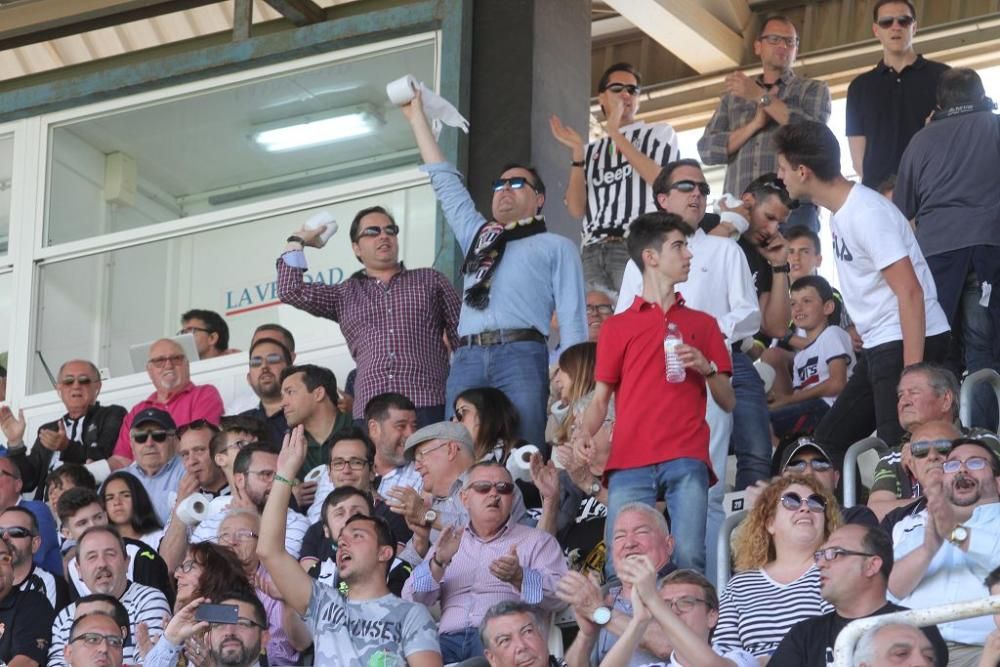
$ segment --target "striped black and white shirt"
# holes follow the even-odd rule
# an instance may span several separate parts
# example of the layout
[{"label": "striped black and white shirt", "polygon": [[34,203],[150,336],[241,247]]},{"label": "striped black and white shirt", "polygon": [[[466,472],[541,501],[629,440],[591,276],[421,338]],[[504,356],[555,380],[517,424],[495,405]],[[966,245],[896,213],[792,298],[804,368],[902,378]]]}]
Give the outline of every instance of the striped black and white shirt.
[{"label": "striped black and white shirt", "polygon": [[[611,138],[604,137],[589,144],[586,149],[584,167],[587,186],[587,206],[583,229],[583,245],[593,244],[608,236],[623,236],[628,224],[638,215],[655,210],[652,188],[639,174],[618,150]],[[621,132],[640,151],[658,164],[664,165],[679,158],[677,134],[668,123],[648,124],[638,121],[621,128]]]},{"label": "striped black and white shirt", "polygon": [[62,608],[68,601],[68,591],[66,581],[33,564],[28,576],[16,587],[22,591],[34,591],[45,596],[54,610]]},{"label": "striped black and white shirt", "polygon": [[785,584],[777,583],[762,569],[740,572],[730,579],[720,598],[719,620],[712,640],[723,652],[742,649],[756,656],[769,655],[775,651],[789,629],[799,621],[828,613],[835,608],[820,596],[820,576],[818,570],[814,565],[795,581]]},{"label": "striped black and white shirt", "polygon": [[[127,587],[120,600],[128,613],[130,625],[130,635],[124,647],[123,656],[123,664],[142,664],[136,645],[136,630],[139,623],[145,623],[148,627],[151,638],[159,636],[163,630],[163,619],[170,614],[171,610],[163,593],[157,589],[128,581]],[[57,614],[52,634],[52,640],[49,651],[48,667],[67,667],[64,657],[64,650],[75,615],[76,603],[71,603]]]}]

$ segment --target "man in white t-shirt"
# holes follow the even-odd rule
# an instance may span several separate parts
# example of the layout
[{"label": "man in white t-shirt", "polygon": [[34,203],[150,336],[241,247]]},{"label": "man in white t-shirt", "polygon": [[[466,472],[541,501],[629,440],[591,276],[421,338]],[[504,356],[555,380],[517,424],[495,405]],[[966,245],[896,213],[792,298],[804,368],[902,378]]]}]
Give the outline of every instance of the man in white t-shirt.
[{"label": "man in white t-shirt", "polygon": [[782,127],[775,137],[780,175],[792,197],[803,196],[833,212],[831,223],[834,250],[843,296],[864,344],[864,353],[847,385],[817,428],[815,436],[841,456],[849,446],[875,429],[884,442],[897,442],[902,435],[896,412],[896,388],[903,366],[923,361],[942,361],[948,346],[949,326],[936,297],[935,283],[907,220],[893,204],[873,190],[845,179],[840,172],[840,148],[834,133],[821,123],[807,121]]},{"label": "man in white t-shirt", "polygon": [[577,132],[563,125],[558,116],[551,117],[551,127],[554,137],[573,152],[565,202],[571,216],[584,219],[582,259],[586,284],[599,284],[618,292],[628,256],[624,241],[628,225],[637,216],[655,210],[653,184],[662,167],[679,158],[678,137],[668,123],[649,124],[634,119],[640,103],[641,74],[631,65],[623,62],[612,65],[603,73],[598,85],[598,99],[605,116],[606,136],[586,144]]}]

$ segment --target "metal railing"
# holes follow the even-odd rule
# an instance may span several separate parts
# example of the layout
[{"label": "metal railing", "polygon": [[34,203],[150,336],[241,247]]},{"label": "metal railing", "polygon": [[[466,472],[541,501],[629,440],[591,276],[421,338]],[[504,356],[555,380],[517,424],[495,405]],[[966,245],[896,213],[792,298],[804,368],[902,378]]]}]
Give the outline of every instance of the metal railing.
[{"label": "metal railing", "polygon": [[906,623],[920,627],[985,615],[1000,613],[1000,595],[970,601],[943,605],[921,609],[916,609],[859,619],[852,622],[841,631],[836,640],[834,654],[834,667],[853,667],[855,649],[858,641],[865,632],[872,628],[893,623]]},{"label": "metal railing", "polygon": [[728,515],[720,528],[717,538],[717,564],[716,587],[720,592],[724,589],[731,575],[732,568],[731,563],[731,534],[748,514],[748,510],[742,510]]},{"label": "metal railing", "polygon": [[842,471],[843,508],[853,507],[856,503],[858,483],[857,462],[860,455],[868,450],[876,450],[881,457],[889,452],[887,445],[879,438],[872,436],[859,441],[850,446],[845,454]]},{"label": "metal railing", "polygon": [[962,383],[960,394],[960,420],[962,424],[967,427],[971,425],[972,408],[973,400],[973,392],[976,386],[983,383],[990,384],[993,388],[999,405],[1000,403],[1000,374],[991,369],[982,369],[969,374]]}]

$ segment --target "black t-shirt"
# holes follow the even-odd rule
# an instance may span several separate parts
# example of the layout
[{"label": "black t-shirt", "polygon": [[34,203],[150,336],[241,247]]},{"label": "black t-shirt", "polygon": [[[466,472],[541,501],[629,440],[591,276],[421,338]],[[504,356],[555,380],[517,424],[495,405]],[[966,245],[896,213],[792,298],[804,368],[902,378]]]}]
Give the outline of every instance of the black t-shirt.
[{"label": "black t-shirt", "polygon": [[11,589],[10,593],[0,602],[0,625],[4,629],[0,635],[0,661],[8,663],[16,656],[21,655],[31,658],[40,665],[46,664],[54,619],[54,611],[45,596],[37,592]]},{"label": "black t-shirt", "polygon": [[[771,293],[773,278],[769,262],[762,256],[755,245],[741,236],[737,241],[747,260],[753,279],[758,299],[761,294]],[[719,216],[714,214],[706,214],[698,225],[705,233],[709,233],[720,224],[721,220]]]},{"label": "black t-shirt", "polygon": [[[833,664],[833,650],[837,636],[853,620],[840,617],[835,611],[799,622],[789,630],[768,663],[769,667],[827,667]],[[949,651],[936,626],[932,625],[921,629],[934,647],[938,665],[947,665]],[[908,609],[888,602],[884,606],[869,616],[876,616]]]}]

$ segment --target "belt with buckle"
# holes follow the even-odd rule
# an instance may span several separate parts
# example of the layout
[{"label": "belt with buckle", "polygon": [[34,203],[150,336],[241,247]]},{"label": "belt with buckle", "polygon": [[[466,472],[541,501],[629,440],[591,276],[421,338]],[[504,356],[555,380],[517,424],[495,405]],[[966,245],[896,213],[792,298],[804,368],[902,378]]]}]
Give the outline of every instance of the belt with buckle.
[{"label": "belt with buckle", "polygon": [[483,332],[476,334],[460,337],[459,342],[459,347],[468,346],[489,346],[516,342],[529,341],[543,343],[547,342],[545,336],[533,328],[523,329],[505,329]]}]

